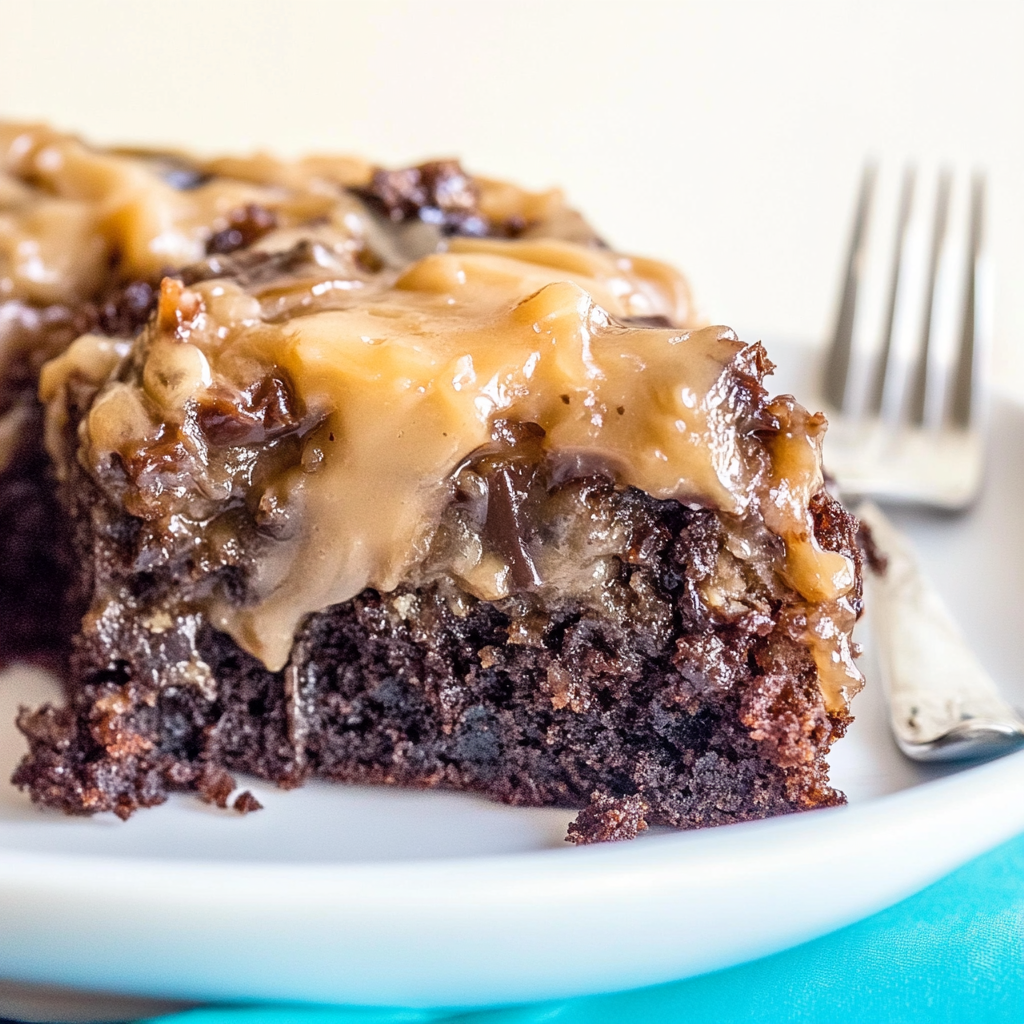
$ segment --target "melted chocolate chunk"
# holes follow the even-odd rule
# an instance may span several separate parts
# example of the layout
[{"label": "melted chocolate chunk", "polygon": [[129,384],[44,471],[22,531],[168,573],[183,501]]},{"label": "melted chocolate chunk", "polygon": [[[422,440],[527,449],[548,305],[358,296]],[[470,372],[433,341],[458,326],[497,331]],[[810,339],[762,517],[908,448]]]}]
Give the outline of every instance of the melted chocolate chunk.
[{"label": "melted chocolate chunk", "polygon": [[101,332],[110,336],[129,338],[133,337],[140,331],[156,308],[158,297],[158,288],[146,281],[133,281],[112,291],[97,304],[96,315],[97,326]]},{"label": "melted chocolate chunk", "polygon": [[297,430],[301,422],[292,390],[282,378],[270,375],[242,390],[230,390],[222,386],[207,393],[197,407],[197,421],[206,438],[216,446],[228,446],[262,444]]},{"label": "melted chocolate chunk", "polygon": [[524,592],[536,589],[542,581],[530,551],[530,529],[534,519],[531,507],[531,493],[534,488],[541,457],[541,443],[546,432],[536,423],[500,420],[494,426],[495,440],[502,445],[500,458],[481,460],[476,467],[488,482],[488,502],[483,537],[508,563],[515,588]]},{"label": "melted chocolate chunk", "polygon": [[256,204],[247,204],[246,206],[231,212],[228,217],[228,226],[213,234],[207,245],[207,254],[228,254],[250,246],[272,230],[277,226],[277,217],[274,212]]},{"label": "melted chocolate chunk", "polygon": [[529,549],[528,537],[529,521],[527,504],[534,475],[532,467],[520,464],[510,464],[496,469],[488,478],[489,496],[484,536],[509,565],[515,589],[522,592],[533,590],[542,582]]},{"label": "melted chocolate chunk", "polygon": [[481,236],[490,234],[490,226],[478,209],[478,194],[472,179],[455,160],[439,160],[408,168],[390,171],[379,169],[374,173],[370,186],[358,193],[372,206],[394,223],[417,219],[438,226],[443,234]]}]

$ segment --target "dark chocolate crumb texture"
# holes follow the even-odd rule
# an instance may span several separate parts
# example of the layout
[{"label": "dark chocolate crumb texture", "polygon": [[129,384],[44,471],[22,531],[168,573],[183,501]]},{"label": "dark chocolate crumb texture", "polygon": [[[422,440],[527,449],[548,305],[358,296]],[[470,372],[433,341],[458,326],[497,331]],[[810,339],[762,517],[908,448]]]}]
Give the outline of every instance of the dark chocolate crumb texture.
[{"label": "dark chocolate crumb texture", "polygon": [[[696,326],[683,280],[666,265],[610,251],[556,193],[538,195],[468,175],[450,160],[392,172],[345,160],[219,160],[95,152],[68,138],[39,136],[35,160],[45,170],[44,147],[137,177],[136,203],[144,208],[155,180],[194,245],[145,268],[115,247],[114,270],[76,305],[10,300],[53,324],[49,345],[26,343],[18,394],[28,395],[38,372],[40,402],[22,422],[23,451],[8,466],[52,465],[60,504],[73,537],[46,554],[68,585],[74,622],[66,705],[23,712],[18,722],[31,748],[14,777],[38,802],[74,813],[112,811],[123,817],[183,790],[246,813],[260,806],[248,792],[232,800],[237,771],[293,787],[307,778],[467,790],[512,804],[578,808],[567,838],[578,843],[631,838],[652,824],[693,828],[842,803],[829,783],[826,753],[850,722],[849,701],[861,684],[849,635],[862,605],[857,523],[824,489],[819,461],[825,419],[765,390],[768,356],[724,328]],[[26,190],[42,188],[39,171],[21,173]],[[52,510],[13,502],[43,523]]]}]

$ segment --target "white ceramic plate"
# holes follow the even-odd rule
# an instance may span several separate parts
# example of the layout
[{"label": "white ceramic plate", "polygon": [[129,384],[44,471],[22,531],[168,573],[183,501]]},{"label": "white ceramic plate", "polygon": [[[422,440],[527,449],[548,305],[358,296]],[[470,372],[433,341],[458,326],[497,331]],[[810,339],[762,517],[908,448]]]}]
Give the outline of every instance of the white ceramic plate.
[{"label": "white ceramic plate", "polygon": [[[122,823],[110,816],[76,820],[38,811],[10,787],[0,788],[0,978],[177,998],[290,999],[389,1005],[466,1005],[527,1000],[628,988],[694,975],[780,950],[870,914],[921,888],[971,857],[1024,829],[1024,751],[969,770],[923,769],[902,759],[889,738],[869,650],[865,662],[870,684],[854,705],[857,722],[832,754],[833,778],[851,800],[844,808],[690,833],[657,832],[630,843],[575,849],[562,842],[570,811],[509,809],[460,795],[312,785],[291,793],[253,785],[266,810],[243,819],[183,798]],[[1024,697],[1018,669],[1024,644],[1024,539],[1019,523],[1024,503],[1024,409],[1004,405],[997,411],[989,487],[981,504],[965,519],[901,513],[927,566],[983,660],[1012,699]],[[23,747],[10,724],[18,703],[33,703],[53,693],[53,683],[38,673],[18,669],[0,681],[0,772],[7,778]],[[806,371],[806,359],[773,347],[786,369],[782,389]]]}]

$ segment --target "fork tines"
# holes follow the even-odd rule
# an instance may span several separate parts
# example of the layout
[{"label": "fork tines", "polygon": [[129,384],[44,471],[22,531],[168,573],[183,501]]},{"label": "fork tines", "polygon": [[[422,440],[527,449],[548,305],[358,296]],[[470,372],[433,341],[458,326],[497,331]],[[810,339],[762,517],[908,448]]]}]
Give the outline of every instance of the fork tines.
[{"label": "fork tines", "polygon": [[[825,398],[840,415],[839,437],[831,440],[833,469],[843,486],[855,492],[955,506],[965,504],[980,482],[980,447],[976,436],[985,405],[983,366],[990,334],[989,274],[984,251],[985,179],[981,173],[957,177],[949,168],[927,175],[910,166],[899,176],[886,177],[871,163],[863,171],[837,317],[823,382]],[[959,446],[964,456],[978,449],[977,466],[965,466],[965,480],[945,489],[909,466],[932,454],[940,440],[948,452]]]}]

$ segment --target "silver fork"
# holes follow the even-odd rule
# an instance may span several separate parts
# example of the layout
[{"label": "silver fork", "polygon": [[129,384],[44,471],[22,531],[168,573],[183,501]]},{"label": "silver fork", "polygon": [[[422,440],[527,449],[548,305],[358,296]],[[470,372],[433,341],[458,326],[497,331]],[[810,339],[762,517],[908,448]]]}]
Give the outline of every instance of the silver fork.
[{"label": "silver fork", "polygon": [[[968,507],[981,489],[988,394],[985,371],[991,332],[990,278],[984,243],[985,179],[977,173],[965,187],[947,170],[924,182],[913,168],[907,169],[899,186],[880,196],[878,169],[868,164],[862,178],[837,319],[823,378],[823,393],[833,412],[825,459],[843,494],[957,510]],[[886,573],[869,581],[871,612],[895,739],[906,756],[923,761],[957,760],[993,754],[1024,742],[1024,720],[1001,698],[995,685],[966,644],[941,599],[920,572],[911,546],[874,503],[866,502],[858,509],[890,562]],[[894,231],[885,233],[885,218],[871,216],[876,204],[893,209]]]},{"label": "silver fork", "polygon": [[[955,509],[965,508],[979,492],[982,478],[986,392],[985,372],[991,333],[990,279],[984,244],[985,180],[980,174],[958,189],[949,170],[925,179],[910,167],[897,187],[869,164],[863,175],[839,311],[824,376],[824,397],[837,413],[828,441],[829,467],[846,493]],[[896,222],[891,235],[885,228],[887,211]],[[873,207],[880,206],[882,216],[872,217]]]}]

